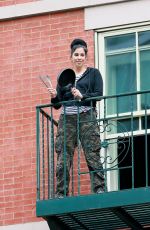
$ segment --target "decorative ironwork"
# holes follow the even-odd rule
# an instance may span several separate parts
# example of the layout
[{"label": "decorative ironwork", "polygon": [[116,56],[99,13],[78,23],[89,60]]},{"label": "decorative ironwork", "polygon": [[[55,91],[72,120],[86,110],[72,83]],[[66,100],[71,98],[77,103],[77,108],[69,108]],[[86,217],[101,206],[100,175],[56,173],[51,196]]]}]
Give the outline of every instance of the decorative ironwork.
[{"label": "decorative ironwork", "polygon": [[[100,124],[99,126],[100,134],[104,134],[99,136],[105,136],[105,139],[100,139],[100,141],[98,145],[96,147],[96,144],[94,142],[93,145],[87,144],[86,149],[87,152],[89,152],[96,148],[104,148],[104,150],[105,154],[100,157],[102,164],[103,164],[107,165],[107,169],[111,169],[115,167],[120,165],[123,160],[127,157],[127,154],[129,154],[130,146],[130,136],[128,131],[127,130],[127,129],[123,123],[117,120],[112,120],[106,121],[104,119],[103,124]],[[89,131],[91,134],[92,130],[93,130],[94,133],[95,125],[94,123],[91,123],[91,125],[89,129],[85,131],[82,138],[87,138],[88,135],[89,137]],[[112,148],[113,150],[113,145],[116,145],[116,149],[117,155],[114,154]],[[116,137],[109,139],[109,135],[111,135],[112,134],[116,134],[114,136]]]}]

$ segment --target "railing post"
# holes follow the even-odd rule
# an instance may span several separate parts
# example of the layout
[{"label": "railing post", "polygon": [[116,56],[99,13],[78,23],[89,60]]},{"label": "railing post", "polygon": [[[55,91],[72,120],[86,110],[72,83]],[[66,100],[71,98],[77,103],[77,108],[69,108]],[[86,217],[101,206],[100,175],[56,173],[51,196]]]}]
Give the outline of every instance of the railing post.
[{"label": "railing post", "polygon": [[64,150],[63,155],[64,153],[63,157],[64,163],[63,161],[64,165],[64,196],[68,195],[67,194],[66,188],[66,184],[68,187],[67,180],[68,180],[67,177],[67,158],[66,160],[67,156],[67,150],[66,145],[67,141],[66,130],[67,130],[66,123],[66,114],[65,105],[64,108],[64,114],[63,121],[64,135]]},{"label": "railing post", "polygon": [[36,158],[36,167],[37,183],[37,200],[40,200],[40,108],[38,107],[36,107],[36,148],[37,146],[36,153],[37,157]]},{"label": "railing post", "polygon": [[146,165],[145,169],[146,181],[146,187],[148,187],[148,179],[149,181],[148,172],[148,166],[149,168],[148,161],[148,142],[147,137],[148,139],[147,134],[147,127],[148,129],[147,124],[148,126],[147,121],[148,121],[147,118],[147,94],[145,94],[145,167]]},{"label": "railing post", "polygon": [[50,172],[49,178],[50,182],[49,184],[50,188],[48,189],[50,189],[50,193],[49,194],[50,198],[53,198],[54,196],[55,189],[53,188],[55,187],[54,182],[54,123],[52,109],[54,108],[50,107],[51,119],[49,120],[50,124],[50,128],[49,133],[50,137],[50,141],[49,154],[48,152],[49,158],[49,174]]}]

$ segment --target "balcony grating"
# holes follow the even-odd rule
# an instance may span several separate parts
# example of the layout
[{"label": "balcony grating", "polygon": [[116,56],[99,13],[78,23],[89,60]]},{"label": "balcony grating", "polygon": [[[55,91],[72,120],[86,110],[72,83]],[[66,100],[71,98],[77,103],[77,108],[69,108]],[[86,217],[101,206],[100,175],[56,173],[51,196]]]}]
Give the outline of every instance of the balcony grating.
[{"label": "balcony grating", "polygon": [[[66,226],[66,229],[77,230],[75,229],[82,230],[103,230],[105,229],[110,230],[114,230],[127,229],[127,228],[131,229],[127,222],[120,219],[113,211],[113,209],[100,209],[96,210],[91,210],[76,212],[74,212],[66,214],[56,215],[56,218],[62,223]],[[120,207],[131,216],[138,223],[143,227],[146,226],[150,225],[150,204],[145,204],[141,205],[126,206]],[[139,228],[134,228],[137,229]]]},{"label": "balcony grating", "polygon": [[150,223],[150,204],[145,204],[141,205],[135,205],[134,208],[134,210],[132,206],[125,207],[126,211],[130,215],[139,223],[143,226],[145,225],[149,225]]},{"label": "balcony grating", "polygon": [[[127,228],[128,226],[116,216],[113,212],[108,209],[106,210],[92,210],[81,212],[76,213],[66,214],[60,216],[58,215],[57,217],[70,228],[73,230],[78,229],[84,229],[93,230],[98,229],[96,230],[105,229],[116,229]],[[80,223],[82,223],[82,226],[80,226]]]}]

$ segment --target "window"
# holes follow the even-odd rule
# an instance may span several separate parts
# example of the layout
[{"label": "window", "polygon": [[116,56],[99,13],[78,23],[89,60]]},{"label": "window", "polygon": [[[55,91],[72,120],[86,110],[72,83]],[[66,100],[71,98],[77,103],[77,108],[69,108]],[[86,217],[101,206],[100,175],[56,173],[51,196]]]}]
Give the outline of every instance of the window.
[{"label": "window", "polygon": [[[107,162],[108,174],[107,172],[108,188],[111,190],[122,189],[134,187],[141,187],[146,185],[146,181],[145,166],[148,158],[150,160],[150,151],[148,145],[150,138],[150,93],[141,94],[140,92],[143,91],[150,90],[150,26],[148,27],[137,27],[130,29],[118,30],[97,33],[98,41],[98,57],[99,69],[101,70],[104,82],[104,92],[106,96],[119,95],[119,97],[111,97],[105,101],[106,109],[106,125],[111,125],[111,128],[105,129],[105,133],[101,135],[101,138],[105,140],[108,144],[107,148],[102,150],[104,156],[111,161]],[[137,92],[138,90],[139,94],[128,95],[131,93]],[[132,165],[134,161],[134,170],[132,170]],[[125,170],[120,170],[121,166],[125,168]],[[124,178],[128,178],[128,182],[125,182]],[[129,94],[125,96],[120,96],[122,94]],[[123,148],[118,145],[122,143]],[[132,112],[132,120],[130,115]],[[115,119],[111,119],[111,117],[115,117]],[[122,141],[122,135],[124,140]]]},{"label": "window", "polygon": [[[130,30],[118,31],[103,33],[99,33],[99,42],[100,48],[99,53],[102,56],[98,58],[103,60],[104,69],[102,74],[104,79],[105,84],[105,95],[119,95],[125,93],[129,93],[138,91],[149,90],[150,88],[150,27],[145,29],[141,28],[134,28]],[[145,128],[144,126],[145,120],[141,115],[141,111],[145,109],[150,109],[150,94],[135,95],[123,97],[113,98],[108,100],[106,105],[107,107],[107,115],[120,114],[131,112],[136,112],[134,118],[132,127],[133,127],[135,131],[141,130]],[[131,131],[130,123],[131,122],[127,119],[121,121],[121,123],[126,125],[128,131]],[[150,128],[150,124],[148,121],[148,125]],[[100,70],[102,63],[100,63]],[[100,45],[103,44],[103,46]]]}]

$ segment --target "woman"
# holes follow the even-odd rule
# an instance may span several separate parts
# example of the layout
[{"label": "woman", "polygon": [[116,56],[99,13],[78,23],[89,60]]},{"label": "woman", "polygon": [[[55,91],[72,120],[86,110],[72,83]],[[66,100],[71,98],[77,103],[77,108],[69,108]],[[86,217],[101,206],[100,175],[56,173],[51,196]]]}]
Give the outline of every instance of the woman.
[{"label": "woman", "polygon": [[[102,96],[103,92],[103,83],[101,75],[98,69],[86,67],[87,51],[88,53],[87,45],[85,41],[77,38],[73,40],[70,46],[71,50],[71,59],[76,78],[74,87],[71,88],[70,95],[68,99],[67,104],[63,106],[59,121],[58,129],[56,137],[56,144],[57,160],[56,175],[57,179],[56,190],[56,197],[62,197],[69,194],[69,184],[70,176],[69,174],[73,159],[74,151],[77,144],[77,135],[79,129],[79,137],[85,156],[88,168],[89,168],[92,185],[92,190],[96,193],[100,193],[104,191],[104,178],[102,166],[100,160],[100,141],[99,128],[96,121],[96,114],[95,110],[96,104],[96,100],[87,100],[83,100],[90,97],[95,97]],[[54,105],[55,109],[60,107],[54,104],[61,101],[65,101],[61,92],[61,89],[57,86],[56,90],[50,87],[49,91],[51,96],[51,101]],[[64,182],[64,140],[66,140],[65,146],[66,156],[66,182]],[[76,99],[79,106],[71,100]],[[64,115],[65,117],[65,133],[63,123],[64,121]],[[79,128],[77,131],[77,125],[79,121]]]}]

